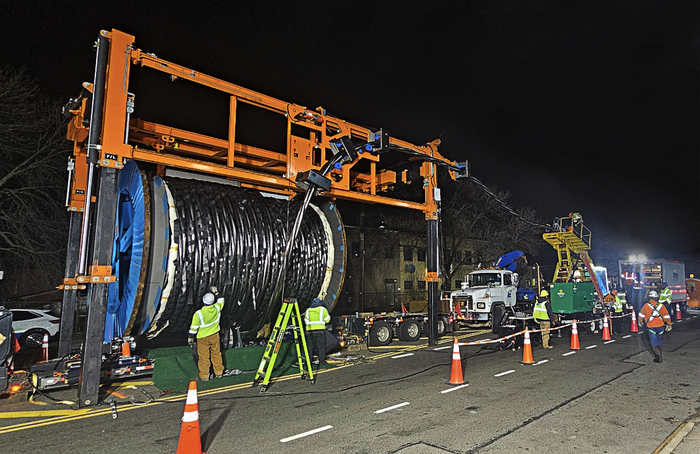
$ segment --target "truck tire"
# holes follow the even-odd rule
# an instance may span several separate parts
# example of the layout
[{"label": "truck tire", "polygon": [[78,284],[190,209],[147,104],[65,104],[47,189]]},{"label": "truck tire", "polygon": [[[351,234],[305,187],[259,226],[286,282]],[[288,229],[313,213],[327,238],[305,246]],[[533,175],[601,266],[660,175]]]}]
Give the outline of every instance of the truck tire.
[{"label": "truck tire", "polygon": [[447,318],[443,316],[439,316],[441,317],[438,317],[437,326],[437,333],[438,337],[444,336],[447,332],[449,327]]},{"label": "truck tire", "polygon": [[385,346],[390,344],[392,340],[393,336],[393,331],[391,325],[385,322],[377,322],[372,325],[369,332],[369,336],[370,344],[374,346]]},{"label": "truck tire", "polygon": [[420,337],[422,333],[422,324],[415,320],[405,320],[398,328],[398,336],[400,340],[408,342],[413,342],[417,341]]},{"label": "truck tire", "polygon": [[495,305],[492,310],[492,334],[498,334],[500,326],[506,314],[505,306],[501,305]]}]

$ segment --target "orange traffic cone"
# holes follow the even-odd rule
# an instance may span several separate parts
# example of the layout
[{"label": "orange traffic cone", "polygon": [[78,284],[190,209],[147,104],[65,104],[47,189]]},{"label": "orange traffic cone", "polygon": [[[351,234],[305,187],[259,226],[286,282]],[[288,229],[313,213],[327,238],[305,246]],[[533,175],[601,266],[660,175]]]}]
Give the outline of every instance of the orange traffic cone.
[{"label": "orange traffic cone", "polygon": [[680,321],[682,320],[682,316],[680,307],[679,303],[677,303],[676,308],[676,321]]},{"label": "orange traffic cone", "polygon": [[42,343],[42,361],[45,361],[44,362],[49,360],[49,348],[48,341],[49,343],[49,338],[48,334],[44,334],[43,340]]},{"label": "orange traffic cone", "polygon": [[198,408],[196,381],[192,380],[189,385],[184,412],[182,419],[182,425],[176,454],[204,454],[202,450]]},{"label": "orange traffic cone", "polygon": [[402,314],[403,313],[408,313],[408,311],[403,303],[401,303]]},{"label": "orange traffic cone", "polygon": [[130,347],[130,342],[126,341],[123,341],[122,345],[121,354],[122,357],[129,357],[131,356]]},{"label": "orange traffic cone", "polygon": [[523,353],[523,357],[522,364],[534,364],[534,360],[532,350],[529,332],[528,328],[526,327],[524,338]]},{"label": "orange traffic cone", "polygon": [[638,325],[637,320],[636,313],[633,309],[632,311],[631,326],[631,333],[638,333]]},{"label": "orange traffic cone", "polygon": [[570,347],[571,350],[580,350],[579,336],[578,333],[576,320],[575,319],[572,325],[572,329]]},{"label": "orange traffic cone", "polygon": [[605,341],[611,340],[610,333],[607,316],[604,316],[603,323],[603,327],[602,340]]},{"label": "orange traffic cone", "polygon": [[455,385],[461,385],[465,383],[464,381],[458,339],[456,337],[454,338],[453,349],[452,364],[450,380],[446,384]]},{"label": "orange traffic cone", "polygon": [[12,338],[13,336],[14,346],[14,353],[17,353],[21,348],[16,336],[15,336],[13,332]]}]

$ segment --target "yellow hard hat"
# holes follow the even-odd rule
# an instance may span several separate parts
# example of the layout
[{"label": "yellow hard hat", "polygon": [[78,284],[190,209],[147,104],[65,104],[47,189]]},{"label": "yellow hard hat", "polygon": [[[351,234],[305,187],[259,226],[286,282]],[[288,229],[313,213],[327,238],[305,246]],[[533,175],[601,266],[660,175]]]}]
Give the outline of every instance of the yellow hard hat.
[{"label": "yellow hard hat", "polygon": [[540,297],[548,297],[549,295],[548,291],[543,289],[542,289],[540,293]]}]

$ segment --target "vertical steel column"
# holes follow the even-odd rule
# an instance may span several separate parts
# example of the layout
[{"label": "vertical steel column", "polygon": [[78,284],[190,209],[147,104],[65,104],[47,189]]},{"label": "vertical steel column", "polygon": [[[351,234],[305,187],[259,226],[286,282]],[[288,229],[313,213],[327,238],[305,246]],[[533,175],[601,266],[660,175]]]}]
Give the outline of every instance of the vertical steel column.
[{"label": "vertical steel column", "polygon": [[90,237],[89,229],[91,220],[92,197],[94,181],[95,165],[99,160],[99,152],[100,136],[102,129],[102,123],[104,96],[105,92],[109,49],[109,40],[104,35],[100,35],[98,41],[94,78],[90,123],[87,144],[87,153],[88,177],[85,198],[85,204],[79,250],[78,269],[78,274],[85,274],[88,244]]},{"label": "vertical steel column", "polygon": [[[62,357],[71,353],[72,337],[74,329],[75,317],[77,294],[78,290],[64,290],[61,316],[59,340],[58,357]],[[75,277],[77,270],[82,218],[82,213],[77,211],[71,211],[70,213],[68,242],[66,258],[65,277]]]},{"label": "vertical steel column", "polygon": [[[96,405],[98,401],[104,332],[108,290],[108,284],[102,283],[93,283],[89,285],[88,298],[88,309],[86,329],[79,385],[79,407]],[[118,172],[115,168],[104,167],[99,170],[99,184],[92,256],[94,264],[111,264],[115,225],[117,199],[118,195]]]},{"label": "vertical steel column", "polygon": [[[437,331],[438,317],[439,281],[428,280],[427,284],[428,288],[428,306],[429,328],[428,345],[432,346],[437,345],[438,337],[438,329]],[[431,219],[427,221],[427,260],[426,264],[427,268],[428,276],[436,274],[438,270],[438,250],[439,246],[438,235],[438,219]]]}]

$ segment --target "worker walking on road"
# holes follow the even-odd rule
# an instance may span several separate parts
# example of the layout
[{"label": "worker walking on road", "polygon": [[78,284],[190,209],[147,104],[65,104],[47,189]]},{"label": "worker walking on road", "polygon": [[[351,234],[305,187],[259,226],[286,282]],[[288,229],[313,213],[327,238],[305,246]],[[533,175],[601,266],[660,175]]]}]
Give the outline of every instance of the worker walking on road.
[{"label": "worker walking on road", "polygon": [[622,334],[622,325],[623,305],[622,301],[618,294],[617,290],[613,290],[612,293],[615,299],[613,303],[613,313],[612,324],[613,334]]},{"label": "worker walking on road", "polygon": [[655,356],[654,361],[658,363],[662,362],[662,352],[663,336],[664,332],[672,330],[672,322],[669,314],[665,306],[657,301],[659,298],[657,292],[653,290],[649,292],[648,301],[642,308],[639,315],[638,324],[641,327],[646,324],[648,334],[652,350]]},{"label": "worker walking on road", "polygon": [[323,306],[322,302],[319,298],[315,298],[310,308],[305,313],[304,319],[308,335],[307,340],[310,347],[309,354],[309,358],[313,358],[314,352],[318,355],[319,361],[319,365],[323,365],[327,364],[325,357],[326,353],[326,335],[325,330],[326,324],[330,322],[330,315],[327,309]]},{"label": "worker walking on road", "polygon": [[554,348],[549,345],[551,323],[554,319],[549,298],[549,294],[545,289],[541,290],[539,300],[534,304],[533,317],[534,321],[538,323],[542,332],[542,344],[544,349],[549,349]]},{"label": "worker walking on road", "polygon": [[218,288],[212,285],[211,293],[207,293],[202,297],[203,307],[197,311],[193,316],[189,332],[188,344],[192,345],[196,339],[198,359],[199,381],[207,381],[210,377],[210,366],[213,366],[215,378],[220,378],[224,373],[224,368],[220,348],[220,336],[219,338],[221,312],[225,303],[224,297],[219,297]]}]

